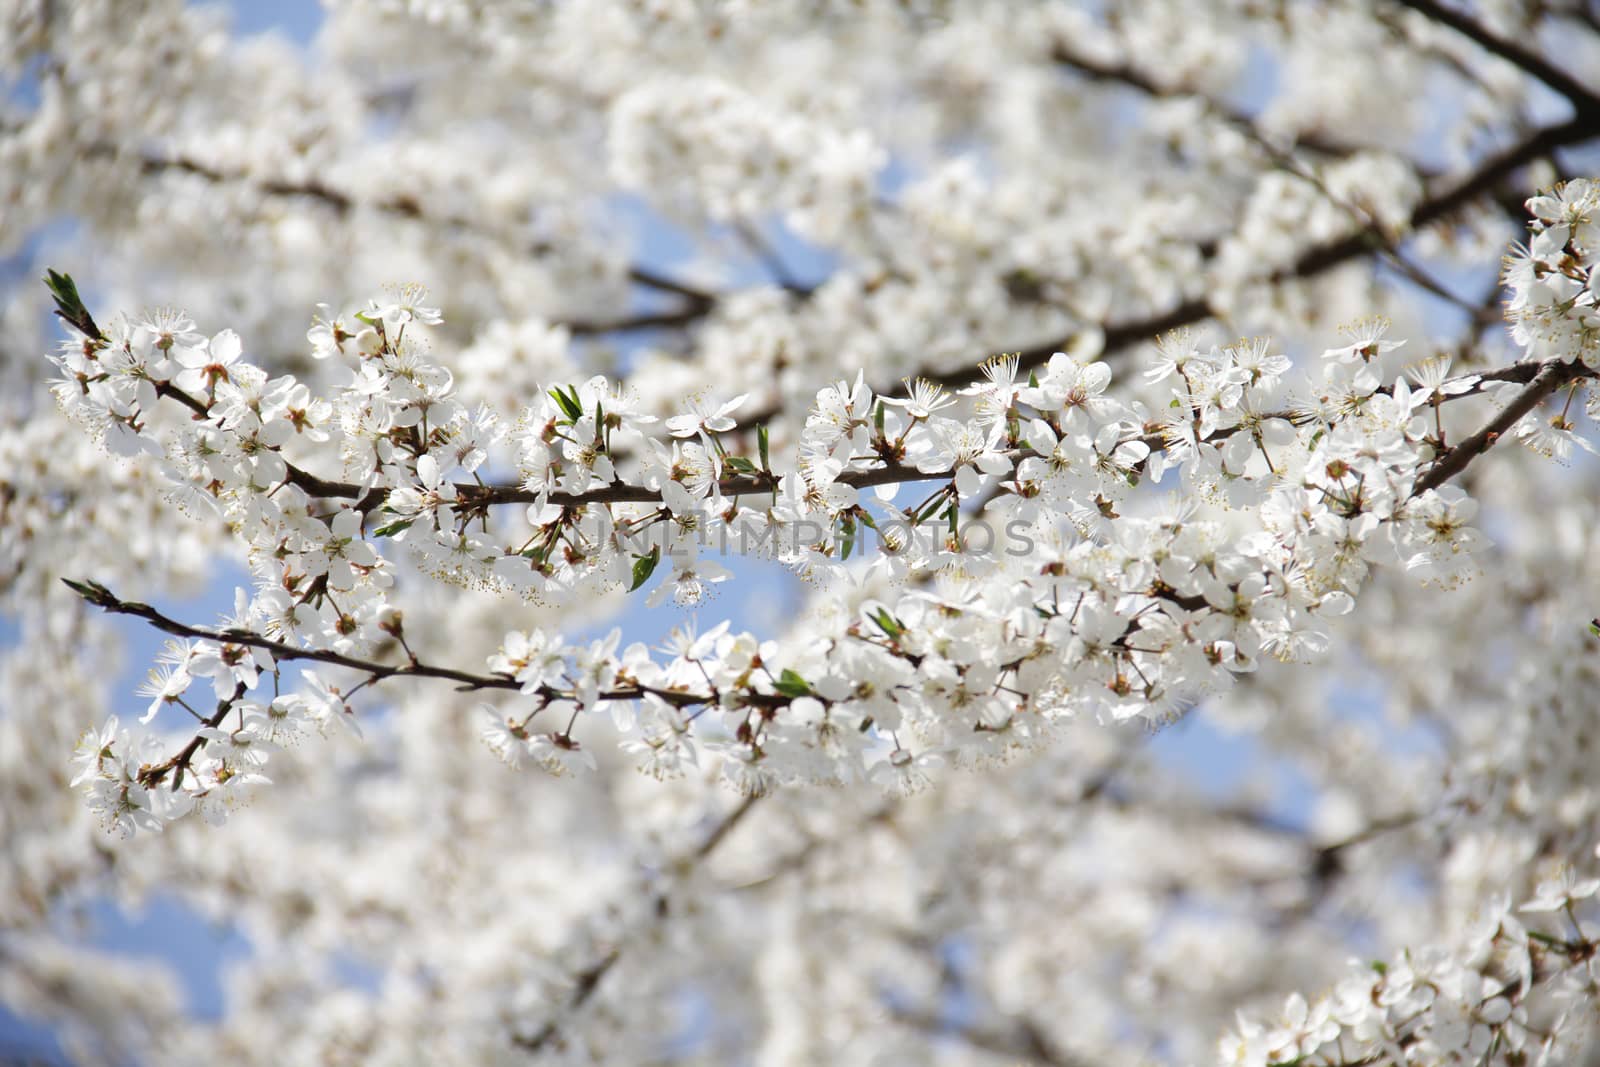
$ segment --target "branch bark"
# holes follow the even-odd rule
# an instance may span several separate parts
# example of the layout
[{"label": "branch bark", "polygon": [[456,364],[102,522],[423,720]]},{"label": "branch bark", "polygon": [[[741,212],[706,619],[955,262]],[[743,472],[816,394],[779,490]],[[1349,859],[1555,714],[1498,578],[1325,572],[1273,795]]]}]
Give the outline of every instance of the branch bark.
[{"label": "branch bark", "polygon": [[1580,362],[1568,363],[1550,359],[1542,364],[1523,390],[1483,428],[1444,453],[1416,483],[1413,495],[1417,495],[1444,484],[1466,469],[1475,458],[1485,452],[1547,397],[1563,386],[1584,377],[1592,377],[1595,373]]}]

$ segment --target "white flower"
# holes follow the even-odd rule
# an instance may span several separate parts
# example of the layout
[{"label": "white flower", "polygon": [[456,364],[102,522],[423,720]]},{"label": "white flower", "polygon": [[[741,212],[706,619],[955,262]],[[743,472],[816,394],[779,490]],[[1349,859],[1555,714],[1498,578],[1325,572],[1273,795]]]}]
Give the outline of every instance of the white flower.
[{"label": "white flower", "polygon": [[234,771],[258,768],[265,765],[272,753],[279,751],[279,746],[262,735],[258,722],[262,706],[252,701],[237,705],[244,719],[244,725],[237,729],[227,730],[215,727],[202,727],[196,733],[210,742],[206,749],[207,755],[228,765]]},{"label": "white flower", "polygon": [[1406,373],[1422,391],[1417,403],[1421,404],[1437,397],[1441,399],[1472,392],[1480,380],[1477,375],[1465,375],[1455,378],[1449,376],[1453,358],[1447,353],[1407,366]]},{"label": "white flower", "polygon": [[1465,574],[1473,555],[1483,549],[1487,542],[1481,533],[1467,524],[1475,517],[1479,505],[1458,486],[1448,485],[1435,490],[1430,490],[1407,505],[1404,514],[1403,536],[1405,545],[1415,551],[1406,560],[1407,569],[1423,569],[1445,584],[1453,584]]},{"label": "white flower", "polygon": [[564,777],[579,771],[596,771],[597,764],[592,753],[566,734],[538,733],[529,737],[525,747],[532,759],[553,776]]},{"label": "white flower", "polygon": [[567,650],[557,638],[543,631],[526,632],[512,631],[507,633],[499,651],[487,660],[491,671],[510,676],[520,683],[523,693],[534,695],[561,682],[565,672]]},{"label": "white flower", "polygon": [[915,754],[897,747],[887,758],[873,765],[869,774],[870,780],[891,796],[906,797],[921,791],[932,784],[932,774],[944,761],[942,755],[930,750]]},{"label": "white flower", "polygon": [[242,357],[243,347],[239,335],[231,329],[226,329],[213,336],[205,344],[179,349],[176,356],[177,363],[182,367],[174,382],[177,387],[191,393],[212,389],[220,382],[229,381],[231,373]]},{"label": "white flower", "polygon": [[415,322],[426,325],[436,325],[443,321],[441,313],[437,308],[422,306],[428,295],[426,287],[416,284],[408,284],[398,288],[388,303],[374,300],[369,303],[369,313],[374,317],[381,319],[390,330]]},{"label": "white flower", "polygon": [[738,423],[730,416],[747,400],[747,394],[742,394],[714,408],[704,404],[698,397],[689,400],[690,412],[666,419],[666,427],[672,436],[681,438],[725,432],[734,428]]},{"label": "white flower", "polygon": [[901,398],[883,397],[881,403],[904,409],[913,420],[927,420],[935,413],[955,403],[956,398],[948,393],[943,386],[926,379],[918,379],[914,381],[908,379],[904,383],[908,396]]},{"label": "white flower", "polygon": [[97,777],[105,776],[107,767],[113,765],[117,757],[115,750],[119,736],[119,718],[111,715],[98,731],[87,731],[79,738],[73,759],[73,765],[76,772],[68,784],[74,788]]},{"label": "white flower", "polygon": [[1519,910],[1527,912],[1548,912],[1560,910],[1572,904],[1594,897],[1600,890],[1600,878],[1579,878],[1571,868],[1564,868],[1556,878],[1541,881],[1536,888],[1534,897],[1522,904]]},{"label": "white flower", "polygon": [[712,591],[711,587],[732,577],[732,572],[725,567],[711,560],[698,558],[691,550],[683,557],[673,557],[670,577],[651,592],[647,599],[647,606],[654,607],[660,605],[669,594],[678,607],[692,607],[703,603]]},{"label": "white flower", "polygon": [[1349,343],[1342,347],[1326,350],[1323,358],[1343,363],[1370,363],[1383,354],[1400,347],[1406,342],[1385,339],[1385,335],[1391,326],[1390,320],[1379,317],[1362,320],[1340,328],[1349,339]]},{"label": "white flower", "polygon": [[184,666],[163,663],[150,667],[147,680],[139,689],[140,695],[152,697],[144,716],[140,720],[141,724],[147,724],[154,719],[160,708],[170,703],[177,703],[192,683],[193,678]]},{"label": "white flower", "polygon": [[522,756],[528,752],[527,744],[530,735],[524,725],[524,718],[507,714],[492,705],[482,704],[480,708],[488,720],[479,735],[498,759],[515,769],[520,767]]},{"label": "white flower", "polygon": [[191,676],[212,678],[216,698],[220,700],[232,698],[236,687],[242,685],[245,690],[253,689],[262,670],[271,668],[272,660],[267,652],[246,645],[203,640],[195,643],[185,667]]},{"label": "white flower", "polygon": [[326,735],[328,724],[335,724],[349,731],[358,738],[362,736],[359,724],[340,687],[325,681],[317,670],[307,669],[302,672],[303,688],[293,697],[306,716]]}]

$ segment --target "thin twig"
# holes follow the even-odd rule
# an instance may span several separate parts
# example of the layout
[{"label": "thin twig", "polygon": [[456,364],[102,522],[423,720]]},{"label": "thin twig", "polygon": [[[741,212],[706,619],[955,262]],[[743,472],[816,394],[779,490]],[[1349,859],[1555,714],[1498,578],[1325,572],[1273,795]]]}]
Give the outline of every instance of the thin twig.
[{"label": "thin twig", "polygon": [[[375,682],[408,676],[457,682],[461,692],[492,689],[518,691],[523,687],[512,677],[494,674],[482,674],[415,661],[399,664],[385,664],[331,650],[301,647],[282,642],[239,628],[216,629],[187,625],[142,602],[122,600],[98,582],[62,579],[66,585],[92,605],[113,614],[121,614],[141,618],[158,630],[178,637],[260,649],[271,653],[275,660],[320,662],[365,673]],[[636,685],[601,691],[596,698],[603,701],[633,700],[652,695],[682,708],[716,701],[719,695]],[[781,694],[743,693],[746,705],[780,707],[790,702]],[[570,700],[574,694],[545,684],[532,694],[547,700]]]}]

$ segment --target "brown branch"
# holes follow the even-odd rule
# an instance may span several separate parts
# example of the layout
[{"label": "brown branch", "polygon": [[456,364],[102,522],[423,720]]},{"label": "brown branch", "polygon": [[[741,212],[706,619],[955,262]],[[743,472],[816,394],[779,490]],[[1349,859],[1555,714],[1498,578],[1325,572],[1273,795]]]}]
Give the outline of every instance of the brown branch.
[{"label": "brown branch", "polygon": [[[1447,189],[1427,197],[1414,209],[1409,222],[1413,230],[1441,221],[1490,191],[1497,183],[1531,161],[1560,147],[1600,137],[1600,115],[1582,114],[1566,122],[1534,131],[1516,144],[1490,157]],[[1307,249],[1294,263],[1262,280],[1269,285],[1314,278],[1340,265],[1381,250],[1384,238],[1371,227],[1361,227],[1338,239]],[[1105,325],[1103,355],[1114,355],[1169,332],[1204,321],[1212,316],[1208,300],[1200,296],[1148,317]],[[1076,334],[1067,334],[1019,350],[1019,364],[1024,371],[1044,365],[1054,353],[1069,346]],[[930,379],[946,385],[971,379],[974,368],[965,367],[929,375]]]},{"label": "brown branch", "polygon": [[381,680],[391,677],[412,676],[456,681],[465,689],[520,689],[515,679],[497,675],[479,675],[450,668],[436,667],[417,662],[400,665],[386,665],[330,650],[303,648],[261,636],[240,628],[214,629],[190,626],[168,617],[152,606],[139,602],[122,600],[104,586],[92,581],[80,582],[63,578],[65,584],[92,605],[114,614],[128,615],[143,619],[156,629],[174,636],[258,648],[271,653],[275,659],[314,661],[364,672]]},{"label": "brown branch", "polygon": [[759,797],[752,795],[744,798],[738,807],[721,821],[701,843],[692,854],[694,859],[703,859],[718,847],[751,810]]},{"label": "brown branch", "polygon": [[[1430,194],[1415,207],[1407,224],[1412,231],[1444,220],[1478,198],[1491,193],[1499,182],[1529,163],[1557,149],[1600,137],[1600,114],[1584,111],[1566,122],[1537,129],[1513,145],[1483,160],[1478,167],[1443,190]],[[1201,323],[1213,316],[1208,298],[1195,296],[1164,311],[1129,320],[1101,324],[1103,357],[1109,358],[1176,330]],[[1364,225],[1341,237],[1305,250],[1292,265],[1276,271],[1261,281],[1268,286],[1295,280],[1309,280],[1350,261],[1386,251],[1388,238],[1370,225]],[[1020,370],[1027,371],[1043,366],[1056,352],[1069,348],[1080,330],[1020,348],[987,348],[984,359],[996,351],[1016,351]],[[942,385],[968,384],[976,375],[976,365],[969,364],[947,370],[923,372],[920,376]],[[740,419],[738,429],[747,431],[782,414],[781,404],[755,410]],[[1143,80],[1141,75],[1118,68],[1103,68],[1123,78]],[[874,390],[884,396],[902,395],[897,385]]]},{"label": "brown branch", "polygon": [[1600,34],[1600,12],[1591,7],[1590,0],[1579,0],[1570,7],[1562,8],[1547,6],[1545,10],[1549,14],[1555,17],[1579,22],[1595,32]]},{"label": "brown branch", "polygon": [[1539,365],[1524,389],[1481,430],[1444,452],[1427,472],[1416,481],[1413,497],[1444,484],[1467,468],[1475,458],[1485,452],[1546,398],[1564,385],[1584,377],[1594,377],[1596,373],[1580,362],[1567,363],[1557,359],[1551,359]]},{"label": "brown branch", "polygon": [[[559,491],[544,493],[509,484],[456,483],[458,505],[471,510],[506,504],[528,504],[544,501],[564,507],[619,503],[659,503],[663,499],[661,490],[639,485],[615,483],[578,493]],[[387,491],[380,489],[364,490],[354,483],[325,479],[284,460],[287,480],[311,497],[325,499],[357,499],[360,511],[369,512],[383,501]],[[879,466],[864,470],[846,470],[835,481],[857,488],[953,479],[957,471],[953,468],[927,472],[897,461],[881,461]],[[724,478],[717,483],[721,496],[731,497],[769,493],[778,489],[779,475],[761,472]],[[157,395],[173,398],[200,418],[209,416],[209,408],[203,401],[166,381],[157,384]]]},{"label": "brown branch", "polygon": [[573,319],[561,320],[559,325],[564,326],[573,336],[588,336],[621,333],[654,329],[675,329],[689,325],[706,316],[712,307],[710,302],[688,304],[679,309],[655,312],[645,312],[616,319]]},{"label": "brown branch", "polygon": [[628,270],[628,279],[635,284],[680,296],[692,303],[713,303],[717,298],[716,294],[690,285],[682,281],[665,276],[643,267],[635,266]]},{"label": "brown branch", "polygon": [[[197,733],[176,755],[164,763],[140,769],[138,777],[142,784],[152,788],[159,784],[168,772],[173,773],[172,789],[176,791],[181,787],[183,778],[196,754],[206,745],[208,739]],[[244,695],[247,686],[242,682],[238,682],[231,697],[220,700],[212,716],[204,720],[205,727],[216,728]]]},{"label": "brown branch", "polygon": [[[276,660],[318,662],[366,673],[372,683],[405,676],[458,682],[458,692],[491,689],[521,691],[521,684],[507,675],[476,673],[414,661],[398,665],[389,665],[325,649],[299,647],[238,628],[214,629],[192,626],[175,620],[146,603],[122,600],[98,582],[62,579],[63,583],[89,603],[108,612],[141,618],[157,630],[178,637],[260,649],[271,653]],[[639,685],[625,685],[598,693],[599,701],[636,700],[650,694],[680,708],[718,702],[721,693],[706,694]],[[780,694],[765,694],[751,691],[738,694],[744,706],[778,708],[788,705],[790,699]],[[532,694],[546,700],[569,700],[574,695],[547,685]]]},{"label": "brown branch", "polygon": [[[468,511],[510,504],[530,504],[544,501],[564,507],[579,507],[592,504],[661,503],[662,491],[642,485],[615,483],[577,493],[557,491],[545,493],[510,484],[456,483],[457,506]],[[1471,391],[1446,397],[1447,401],[1482,394],[1484,382],[1532,383],[1546,370],[1563,375],[1536,395],[1525,393],[1512,407],[1525,403],[1507,425],[1511,425],[1563,382],[1596,375],[1583,365],[1527,360],[1503,367],[1474,373],[1479,380]],[[322,499],[357,499],[357,508],[367,514],[384,501],[387,491],[375,488],[364,491],[358,484],[323,479],[285,460],[288,481],[311,497]],[[928,472],[896,461],[880,460],[878,467],[842,471],[835,481],[859,489],[884,485],[951,480],[958,471],[953,468]],[[1472,456],[1461,451],[1472,446],[1485,451],[1493,442],[1498,421],[1449,452],[1418,484],[1417,493],[1445,482],[1470,463]],[[779,477],[769,471],[723,478],[716,485],[723,498],[770,493],[778,489]],[[204,402],[167,382],[157,386],[158,395],[171,397],[202,418],[209,412]],[[1158,433],[1141,438],[1153,450],[1166,445]],[[1263,418],[1283,418],[1293,422],[1301,421],[1294,412],[1271,412]],[[1447,471],[1436,481],[1430,481],[1438,470]],[[1218,435],[1218,440],[1237,429],[1232,427]]]},{"label": "brown branch", "polygon": [[[1299,165],[1292,153],[1295,148],[1304,148],[1322,155],[1343,158],[1368,150],[1366,146],[1345,144],[1301,133],[1287,146],[1276,145],[1260,131],[1255,118],[1205,94],[1178,86],[1162,86],[1150,75],[1125,62],[1111,65],[1074,53],[1066,43],[1057,41],[1051,54],[1054,61],[1095,81],[1109,81],[1133,88],[1154,99],[1172,99],[1187,98],[1197,100],[1213,117],[1231,127],[1258,147],[1277,166],[1310,184],[1331,201],[1340,203],[1322,181]],[[1383,250],[1398,272],[1422,288],[1447,301],[1471,310],[1469,306],[1401,253],[1389,240]],[[1407,161],[1412,170],[1425,180],[1437,177],[1432,172]],[[1359,223],[1370,224],[1364,216],[1349,205],[1339,204]]]},{"label": "brown branch", "polygon": [[[507,504],[530,504],[544,501],[565,507],[578,507],[592,504],[661,503],[662,490],[640,485],[615,483],[580,492],[557,491],[546,493],[527,489],[519,485],[458,483],[456,487],[458,506],[468,510]],[[838,483],[860,489],[890,484],[951,480],[957,472],[954,468],[928,472],[897,462],[885,462],[880,466],[865,470],[846,470],[835,479]],[[355,484],[322,479],[291,466],[289,480],[311,496],[321,498],[362,498],[361,510],[369,511],[383,499],[376,491],[363,497],[361,488]],[[716,483],[720,494],[725,498],[774,492],[778,488],[779,476],[759,472],[725,478]]]},{"label": "brown branch", "polygon": [[1568,100],[1580,115],[1600,115],[1600,95],[1545,59],[1516,42],[1503,38],[1467,14],[1433,0],[1394,0],[1399,4],[1434,22],[1446,26],[1472,41],[1486,51],[1507,61],[1538,80]]}]

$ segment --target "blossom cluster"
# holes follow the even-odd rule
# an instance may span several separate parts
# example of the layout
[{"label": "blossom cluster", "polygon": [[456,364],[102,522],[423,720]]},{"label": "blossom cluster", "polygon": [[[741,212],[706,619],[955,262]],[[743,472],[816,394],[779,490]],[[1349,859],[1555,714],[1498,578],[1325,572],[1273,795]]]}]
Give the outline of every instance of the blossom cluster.
[{"label": "blossom cluster", "polygon": [[[1593,371],[1600,366],[1600,271],[1594,270],[1600,249],[1600,181],[1579,177],[1528,201],[1532,235],[1526,246],[1518,245],[1504,258],[1502,279],[1507,289],[1506,311],[1513,339],[1534,358],[1559,360],[1568,364],[1579,363]],[[1569,405],[1545,420],[1529,420],[1518,426],[1517,435],[1525,444],[1544,454],[1564,459],[1574,445],[1592,452],[1593,446],[1574,431]],[[1600,402],[1591,391],[1585,401],[1590,418],[1600,417]]]},{"label": "blossom cluster", "polygon": [[[57,356],[59,403],[119,453],[159,456],[179,503],[218,514],[247,546],[257,585],[220,632],[190,632],[151,681],[152,713],[209,677],[218,705],[184,756],[142,764],[142,742],[110,727],[85,742],[85,774],[95,804],[125,826],[183,814],[187,800],[152,801],[143,787],[169,782],[203,798],[249,790],[280,733],[349,717],[343,698],[309,676],[310,692],[256,704],[245,698],[286,659],[343,656],[377,682],[397,669],[362,657],[405,634],[395,595],[395,550],[437,579],[563,604],[646,584],[667,561],[656,596],[694,605],[728,575],[707,546],[762,552],[828,588],[857,583],[850,607],[780,643],[721,627],[681,633],[660,655],[612,636],[581,646],[552,633],[512,631],[474,686],[519,690],[522,704],[490,707],[486,741],[511,764],[528,759],[557,772],[594,765],[574,727],[584,715],[609,711],[643,770],[673,776],[709,752],[740,791],[756,795],[786,781],[875,781],[895,793],[918,789],[938,763],[989,760],[1034,743],[1065,718],[1164,720],[1257,667],[1264,656],[1301,662],[1325,648],[1327,618],[1349,611],[1372,563],[1392,563],[1445,586],[1472,575],[1484,538],[1472,525],[1476,504],[1448,479],[1488,442],[1447,442],[1441,405],[1501,388],[1507,430],[1555,388],[1583,376],[1561,357],[1451,378],[1447,360],[1425,360],[1386,382],[1381,357],[1398,346],[1381,320],[1358,323],[1323,357],[1320,382],[1306,394],[1288,388],[1291,360],[1262,338],[1203,348],[1182,333],[1164,338],[1138,401],[1114,394],[1111,367],[1062,352],[1024,376],[1015,357],[989,359],[974,382],[955,391],[919,378],[899,392],[874,390],[861,373],[820,390],[787,459],[772,454],[766,428],[737,421],[745,397],[700,397],[663,421],[606,376],[548,387],[509,422],[456,400],[451,373],[431,358],[428,332],[442,317],[413,286],[340,316],[325,308],[307,335],[315,357],[344,367],[343,383],[326,397],[248,361],[234,331],[205,336],[177,311],[116,320],[102,333],[65,277],[51,283],[72,334]],[[999,551],[993,531],[1002,528],[1027,551]],[[515,482],[484,479],[510,467]]]},{"label": "blossom cluster", "polygon": [[[1287,998],[1279,1018],[1269,1024],[1242,1016],[1236,1030],[1221,1040],[1218,1062],[1240,1065],[1362,1063],[1385,1059],[1414,1064],[1559,1062],[1583,1047],[1592,1034],[1593,1016],[1586,1003],[1594,982],[1593,961],[1600,946],[1592,919],[1580,918],[1600,890],[1600,878],[1575,876],[1570,869],[1540,883],[1533,897],[1514,908],[1506,894],[1489,904],[1459,944],[1404,952],[1390,962],[1375,962],[1339,983],[1330,994],[1311,1000],[1296,992]],[[1559,926],[1549,931],[1531,923],[1540,916],[1559,916]]]}]

